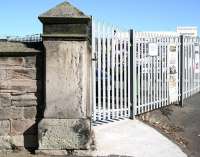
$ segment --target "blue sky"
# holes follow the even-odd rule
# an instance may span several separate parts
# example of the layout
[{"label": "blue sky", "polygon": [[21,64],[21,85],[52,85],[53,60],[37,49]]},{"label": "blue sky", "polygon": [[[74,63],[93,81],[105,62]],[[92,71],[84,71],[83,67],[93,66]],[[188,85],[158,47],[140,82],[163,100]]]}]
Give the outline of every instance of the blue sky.
[{"label": "blue sky", "polygon": [[[72,4],[79,8],[87,14],[92,15],[97,18],[110,23],[115,24],[124,28],[133,28],[139,31],[174,31],[176,28],[176,26],[198,26],[200,29],[200,0],[69,0]],[[40,33],[42,32],[42,26],[39,20],[37,19],[38,15],[44,12],[53,7],[59,3],[63,2],[65,0],[2,0],[0,4],[0,35],[22,35]]]}]

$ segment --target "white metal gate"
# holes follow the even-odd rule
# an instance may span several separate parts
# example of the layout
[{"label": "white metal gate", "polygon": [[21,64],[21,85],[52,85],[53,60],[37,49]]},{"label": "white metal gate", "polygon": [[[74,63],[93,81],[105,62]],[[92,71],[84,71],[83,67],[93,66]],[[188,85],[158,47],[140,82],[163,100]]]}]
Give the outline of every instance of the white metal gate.
[{"label": "white metal gate", "polygon": [[164,33],[154,33],[127,31],[122,30],[104,23],[96,22],[93,18],[92,27],[92,85],[93,121],[107,121],[116,119],[127,118],[169,105],[169,104],[182,102],[182,100],[200,91],[200,42],[198,37],[181,36],[175,33],[168,34]]},{"label": "white metal gate", "polygon": [[92,95],[93,101],[93,121],[102,121],[130,117],[130,84],[130,66],[128,66],[130,62],[130,50],[129,33],[128,31],[124,31],[112,26],[110,26],[104,23],[96,22],[93,18],[92,29],[92,56],[93,60],[92,65],[92,81],[93,79],[92,85],[93,93],[92,91],[93,97]]}]

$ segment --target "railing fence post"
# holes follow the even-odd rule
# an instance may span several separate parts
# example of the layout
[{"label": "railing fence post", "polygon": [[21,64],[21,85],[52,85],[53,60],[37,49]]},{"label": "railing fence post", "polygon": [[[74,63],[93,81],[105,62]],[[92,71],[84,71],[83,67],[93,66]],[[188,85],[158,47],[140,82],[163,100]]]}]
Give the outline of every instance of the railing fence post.
[{"label": "railing fence post", "polygon": [[184,45],[183,44],[184,40],[183,42],[183,35],[181,35],[180,38],[180,44],[181,42],[180,47],[180,99],[179,104],[182,108],[183,106],[183,69],[184,71],[183,64],[183,60],[184,59],[183,55],[184,57],[183,52],[184,54],[183,47]]},{"label": "railing fence post", "polygon": [[134,37],[135,39],[134,34],[134,32],[131,28],[130,33],[130,65],[129,63],[130,69],[130,101],[132,105],[131,108],[131,118],[134,119],[135,117],[135,111],[137,98],[136,97],[136,55],[135,48],[134,43],[135,45]]}]

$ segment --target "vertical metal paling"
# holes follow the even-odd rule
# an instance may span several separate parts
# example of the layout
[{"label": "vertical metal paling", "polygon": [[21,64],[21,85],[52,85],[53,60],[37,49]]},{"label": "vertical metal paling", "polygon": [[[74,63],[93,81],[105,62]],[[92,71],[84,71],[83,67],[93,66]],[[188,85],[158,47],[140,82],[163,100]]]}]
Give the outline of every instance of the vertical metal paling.
[{"label": "vertical metal paling", "polygon": [[140,33],[137,33],[137,41],[138,39],[137,44],[137,62],[138,66],[137,64],[138,68],[138,71],[137,76],[138,74],[137,80],[138,84],[137,82],[138,86],[138,101],[137,110],[137,114],[140,114],[141,97],[141,48],[140,37]]},{"label": "vertical metal paling", "polygon": [[[178,102],[180,102],[180,86],[181,88],[180,79],[181,79],[180,76],[181,70],[180,72],[181,67],[180,69],[181,62],[180,64],[181,60],[181,56],[180,47],[180,43],[179,45],[180,40],[181,39],[177,38],[178,42],[177,40],[178,50]],[[182,53],[182,55],[183,55],[183,54]],[[183,88],[183,87],[182,86],[182,88]]]},{"label": "vertical metal paling", "polygon": [[193,96],[196,92],[196,87],[197,87],[195,79],[195,56],[194,45],[195,41],[193,37],[192,40],[192,51],[193,59],[192,63],[193,61],[192,65],[192,69],[193,81],[192,80],[193,86]]},{"label": "vertical metal paling", "polygon": [[167,98],[168,98],[167,95],[167,41],[165,36],[164,40],[165,44],[164,43],[165,49],[165,60],[164,61],[165,65],[164,63],[165,67],[165,84],[164,82],[165,86],[164,84],[165,89],[164,87],[165,92],[164,90],[165,94],[165,106],[168,105]]},{"label": "vertical metal paling", "polygon": [[186,72],[187,80],[186,78],[187,82],[186,81],[187,84],[187,89],[186,90],[187,94],[186,98],[190,97],[189,96],[189,65],[190,67],[189,62],[189,55],[188,42],[188,38],[185,39],[186,43],[186,49],[185,50],[187,57],[186,56],[187,61]]},{"label": "vertical metal paling", "polygon": [[124,117],[122,116],[123,114],[123,81],[122,83],[123,79],[122,81],[123,72],[122,69],[123,71],[122,65],[123,67],[123,47],[122,49],[123,41],[123,34],[124,33],[120,32],[120,37],[119,35],[120,39],[120,44],[119,42],[120,51],[118,52],[120,52],[119,56],[120,60],[119,59],[120,69],[120,74],[119,72],[120,78],[120,102],[119,107],[120,105],[119,110],[120,112],[119,113],[120,117]]},{"label": "vertical metal paling", "polygon": [[159,103],[158,107],[160,108],[162,105],[162,93],[163,89],[162,84],[162,55],[163,51],[164,41],[163,37],[161,34],[160,44],[160,48],[158,53],[159,61],[159,85],[158,83],[159,87],[159,92],[158,90],[159,96]]},{"label": "vertical metal paling", "polygon": [[98,23],[98,30],[97,28],[98,34],[98,54],[97,52],[98,58],[98,69],[97,67],[98,71],[98,120],[101,120],[102,111],[101,102],[101,76],[102,78],[101,71],[102,68],[101,67],[102,62],[101,61],[101,39],[100,30],[101,32],[100,27],[100,23]]},{"label": "vertical metal paling", "polygon": [[[150,73],[150,69],[151,71],[150,66],[150,57],[148,53],[148,62],[147,75],[148,75],[147,78],[148,82],[147,80],[147,88],[148,86],[147,93],[147,99],[148,107],[148,111],[150,111],[151,102],[150,99],[151,92],[150,89],[151,82],[150,81],[150,75],[151,77]],[[146,34],[148,40],[147,43],[151,42],[150,41],[150,36],[149,38],[148,34]]]},{"label": "vertical metal paling", "polygon": [[185,54],[185,50],[184,39],[183,40],[182,45],[182,49],[183,61],[182,59],[183,65],[182,63],[183,69],[183,79],[184,77],[183,82],[183,100],[186,96],[186,73],[185,75],[186,69],[186,61],[185,56],[186,58]]},{"label": "vertical metal paling", "polygon": [[192,75],[191,71],[192,61],[191,63],[192,59],[191,49],[190,40],[188,37],[188,51],[189,55],[188,53],[189,56],[188,61],[189,59],[188,63],[189,61],[189,74],[188,72],[189,78],[189,90],[188,88],[189,92],[189,96],[191,96],[191,86],[192,88],[191,83],[191,75],[192,77],[191,73]]},{"label": "vertical metal paling", "polygon": [[144,59],[144,46],[143,37],[143,33],[141,34],[142,36],[140,40],[141,40],[141,104],[140,109],[143,114],[143,110],[144,98],[144,76],[143,78],[144,74],[143,76],[144,68],[144,61],[143,63]]},{"label": "vertical metal paling", "polygon": [[[165,81],[166,87],[166,92],[165,90],[166,94],[166,104],[169,105],[170,105],[170,101],[169,98],[170,100],[169,95],[169,63],[168,65],[169,61],[169,56],[168,52],[169,54],[168,50],[169,48],[168,49],[169,45],[169,44],[166,40],[166,53],[165,58],[166,56],[165,68],[166,78],[165,76],[166,82]],[[167,41],[167,36],[166,39]]]},{"label": "vertical metal paling", "polygon": [[164,88],[163,93],[163,105],[166,106],[167,105],[166,100],[166,69],[165,64],[166,66],[166,60],[167,50],[168,52],[167,47],[167,43],[166,45],[167,41],[167,39],[168,38],[164,37],[164,46],[165,50],[164,48],[163,61],[163,90]]},{"label": "vertical metal paling", "polygon": [[158,106],[160,109],[161,105],[161,100],[162,102],[160,95],[161,97],[161,89],[162,91],[161,84],[161,56],[162,42],[162,35],[160,35],[160,38],[158,44],[158,58],[157,56],[158,60],[158,64],[157,62],[158,66],[157,64],[158,68],[157,72],[158,74],[158,81],[157,79],[158,83],[158,92],[157,90],[158,94],[157,92],[158,98]]},{"label": "vertical metal paling", "polygon": [[183,64],[183,59],[185,59],[183,52],[183,45],[184,47],[183,42],[183,35],[181,35],[180,38],[180,103],[179,101],[180,106],[183,106],[183,78],[184,80],[183,73],[183,69],[184,71]]},{"label": "vertical metal paling", "polygon": [[[131,41],[129,37],[127,37],[128,39],[128,44],[127,42],[128,46],[128,54],[127,55],[128,59],[127,57],[128,63],[127,62],[128,72],[128,77],[127,81],[129,82],[127,82],[128,88],[128,95],[127,102],[128,104],[127,103],[128,107],[128,116],[130,116],[130,106],[131,102],[130,97],[131,99],[131,92],[130,94],[131,88],[131,76],[130,71],[131,63],[130,65],[131,61],[131,56],[130,58],[131,50]],[[131,33],[130,31],[129,33]]]},{"label": "vertical metal paling", "polygon": [[131,113],[130,108],[131,103],[130,100],[130,80],[131,82],[130,77],[130,56],[131,48],[130,37],[129,39],[130,32],[127,34],[129,34],[127,38],[128,42],[127,43],[128,47],[128,51],[127,54],[128,52],[127,57],[128,57],[127,60],[127,64],[126,64],[128,68],[128,75],[125,75],[129,77],[127,79],[128,91],[127,103],[128,109],[128,115],[130,118],[130,111]]},{"label": "vertical metal paling", "polygon": [[[158,108],[157,107],[156,94],[157,91],[156,90],[157,81],[156,78],[156,71],[157,73],[156,66],[156,62],[157,56],[154,56],[154,60],[153,58],[154,62],[153,64],[154,68],[153,67],[154,71],[154,109]],[[154,38],[154,43],[157,44],[157,35],[155,35]]]},{"label": "vertical metal paling", "polygon": [[161,103],[163,108],[164,104],[164,100],[163,102],[164,98],[164,80],[162,79],[164,79],[163,75],[164,77],[163,72],[163,58],[165,51],[166,47],[165,46],[165,38],[163,38],[162,48],[161,57],[161,70],[160,68],[161,72]]},{"label": "vertical metal paling", "polygon": [[115,116],[115,41],[114,32],[114,28],[112,28],[112,67],[111,72],[112,70],[112,76],[111,74],[112,78],[112,118],[116,117]]},{"label": "vertical metal paling", "polygon": [[178,38],[174,37],[174,39],[176,47],[177,51],[176,49],[177,53],[177,77],[176,75],[177,79],[176,87],[177,91],[177,98],[176,103],[179,103],[179,51],[178,40],[177,42]]},{"label": "vertical metal paling", "polygon": [[191,44],[192,52],[192,86],[193,90],[192,94],[195,94],[195,87],[194,84],[195,86],[194,73],[194,69],[195,71],[194,66],[194,45],[193,44],[194,42],[192,37],[192,46]]},{"label": "vertical metal paling", "polygon": [[126,36],[124,43],[124,64],[123,68],[124,74],[124,85],[123,83],[124,89],[124,94],[123,92],[124,96],[124,100],[125,114],[126,117],[129,117],[129,112],[128,114],[129,111],[127,103],[127,94],[128,96],[127,89],[127,67],[128,69],[127,64],[127,59],[128,49],[127,48],[129,40],[128,42],[127,38]]},{"label": "vertical metal paling", "polygon": [[[156,65],[155,63],[156,69],[156,98],[157,108],[159,108],[159,104],[158,93],[159,93],[158,90],[159,92],[158,87],[159,84],[158,79],[158,55],[156,58]],[[156,41],[158,46],[159,49],[159,36],[158,36]]]},{"label": "vertical metal paling", "polygon": [[96,121],[96,108],[97,110],[96,105],[97,107],[96,100],[96,78],[97,80],[96,75],[96,45],[95,41],[96,39],[95,24],[94,19],[92,19],[92,102],[93,106],[92,104],[93,112],[93,121]]},{"label": "vertical metal paling", "polygon": [[116,66],[116,70],[115,73],[116,81],[115,79],[116,83],[115,81],[116,85],[116,117],[118,120],[119,116],[119,62],[118,64],[119,60],[119,40],[117,34],[118,36],[117,32],[118,33],[117,31],[116,36],[117,36],[116,39],[116,46],[115,44],[116,48],[116,64],[115,62]]},{"label": "vertical metal paling", "polygon": [[106,47],[105,43],[106,45],[105,38],[105,24],[103,24],[102,35],[102,45],[103,49],[102,54],[102,72],[103,78],[102,76],[103,82],[103,98],[102,96],[103,100],[103,118],[105,121],[107,113],[106,106],[106,83],[105,85],[106,81],[106,77],[105,79],[106,75]]},{"label": "vertical metal paling", "polygon": [[191,97],[194,93],[194,88],[193,83],[194,85],[193,74],[193,70],[194,72],[193,65],[193,50],[192,39],[190,39],[190,46],[191,58],[191,62],[190,60],[191,64],[191,82],[190,80],[191,84]]},{"label": "vertical metal paling", "polygon": [[110,66],[110,58],[111,54],[110,56],[111,52],[110,46],[111,40],[109,39],[111,39],[110,35],[111,36],[110,32],[111,34],[110,30],[111,32],[110,28],[107,28],[107,94],[108,92],[107,97],[107,101],[108,115],[108,119],[111,119],[111,98],[110,93],[111,89],[110,85],[111,81]]},{"label": "vertical metal paling", "polygon": [[144,34],[143,43],[144,58],[144,104],[143,102],[144,108],[143,106],[144,111],[142,112],[146,112],[147,111],[146,108],[147,108],[146,103],[146,80],[147,82],[146,77],[146,58],[147,54],[146,47],[146,36],[145,35],[147,34]]},{"label": "vertical metal paling", "polygon": [[[150,89],[151,95],[150,99],[151,97],[151,101],[150,110],[154,109],[153,108],[153,57],[150,57],[150,63],[151,67],[150,65],[151,69],[151,80],[150,78],[151,84]],[[153,36],[154,35],[150,34],[151,43],[153,43]]]}]

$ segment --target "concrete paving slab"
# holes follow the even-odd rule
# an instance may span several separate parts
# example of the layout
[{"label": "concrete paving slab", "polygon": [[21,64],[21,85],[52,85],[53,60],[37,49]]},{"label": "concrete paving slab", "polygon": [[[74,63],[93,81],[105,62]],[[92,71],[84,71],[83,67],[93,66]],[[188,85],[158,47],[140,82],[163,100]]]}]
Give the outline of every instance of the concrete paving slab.
[{"label": "concrete paving slab", "polygon": [[94,126],[94,130],[96,141],[96,146],[97,150],[93,152],[93,154],[91,155],[98,156],[105,156],[116,155],[136,157],[186,157],[187,155],[175,144],[161,134],[157,131],[149,126],[138,120],[133,120],[125,119],[127,120],[123,120],[96,126]]}]

